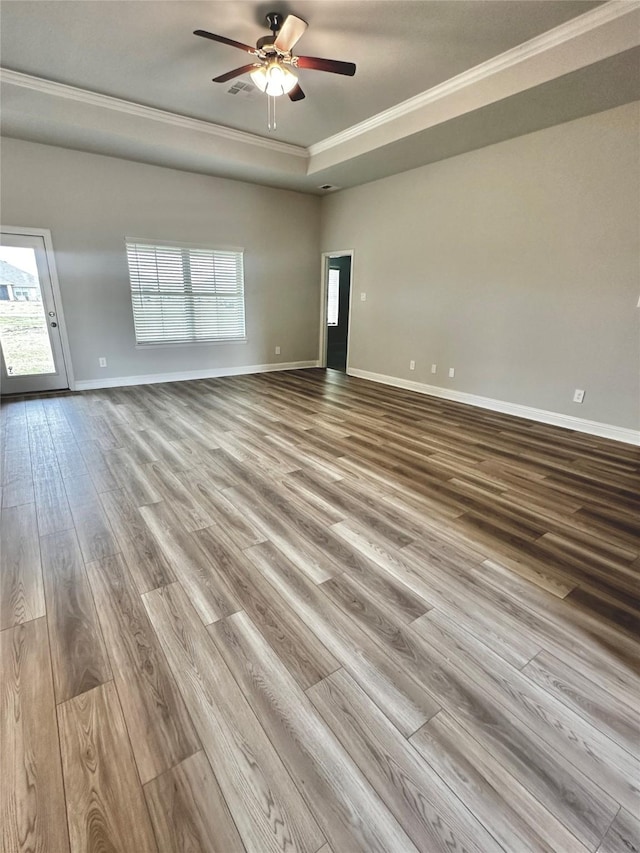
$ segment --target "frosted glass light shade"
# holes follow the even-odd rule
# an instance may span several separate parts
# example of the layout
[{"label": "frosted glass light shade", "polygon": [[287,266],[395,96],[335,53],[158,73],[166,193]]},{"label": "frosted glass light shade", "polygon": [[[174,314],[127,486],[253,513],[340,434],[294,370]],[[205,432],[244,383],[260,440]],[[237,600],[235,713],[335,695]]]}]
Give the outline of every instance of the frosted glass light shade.
[{"label": "frosted glass light shade", "polygon": [[250,74],[253,83],[262,91],[271,96],[280,96],[288,93],[294,88],[297,83],[297,77],[292,72],[277,61],[274,61],[265,66],[258,68]]}]

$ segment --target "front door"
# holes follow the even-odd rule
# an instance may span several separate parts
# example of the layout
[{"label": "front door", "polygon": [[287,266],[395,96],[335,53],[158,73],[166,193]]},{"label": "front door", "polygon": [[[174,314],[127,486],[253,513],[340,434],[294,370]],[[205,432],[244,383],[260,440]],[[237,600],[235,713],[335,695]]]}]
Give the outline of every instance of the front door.
[{"label": "front door", "polygon": [[22,394],[69,388],[65,366],[57,307],[55,303],[48,257],[44,236],[13,232],[8,230],[0,232],[0,389],[3,394]]}]

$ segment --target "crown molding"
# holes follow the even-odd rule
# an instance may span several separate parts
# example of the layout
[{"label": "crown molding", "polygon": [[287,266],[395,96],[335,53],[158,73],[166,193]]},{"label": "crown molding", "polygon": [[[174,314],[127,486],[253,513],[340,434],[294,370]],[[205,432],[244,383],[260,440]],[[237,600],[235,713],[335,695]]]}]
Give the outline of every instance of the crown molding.
[{"label": "crown molding", "polygon": [[5,68],[0,68],[0,82],[35,91],[55,97],[59,97],[175,126],[188,130],[197,131],[238,143],[246,144],[276,152],[305,159],[309,158],[308,150],[303,147],[269,139],[202,120],[193,118],[87,90],[75,87]]},{"label": "crown molding", "polygon": [[584,35],[596,30],[604,25],[640,9],[640,0],[610,0],[605,4],[537,36],[423,92],[319,142],[313,144],[307,149],[310,157],[329,150],[379,127],[384,126],[435,102],[446,98],[457,92]]},{"label": "crown molding", "polygon": [[[0,82],[40,93],[122,113],[163,124],[201,133],[234,143],[285,155],[304,161],[307,176],[334,164],[316,163],[316,156],[363,136],[376,129],[391,125],[403,118],[414,115],[424,108],[442,102],[462,91],[538,57],[590,34],[596,39],[599,29],[640,11],[640,0],[610,0],[602,5],[576,18],[570,20],[423,92],[342,131],[311,145],[307,148],[267,138],[203,120],[190,117],[0,67]],[[626,29],[640,32],[634,21],[630,20],[631,26]],[[640,43],[640,36],[633,43]],[[585,59],[584,64],[594,60]]]}]

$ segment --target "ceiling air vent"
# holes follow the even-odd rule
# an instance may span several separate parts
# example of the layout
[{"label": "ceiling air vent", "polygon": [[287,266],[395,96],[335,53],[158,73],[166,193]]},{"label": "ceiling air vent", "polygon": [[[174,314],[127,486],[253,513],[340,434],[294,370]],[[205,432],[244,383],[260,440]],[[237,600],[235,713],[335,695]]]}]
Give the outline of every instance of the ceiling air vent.
[{"label": "ceiling air vent", "polygon": [[227,91],[228,94],[239,96],[243,98],[250,98],[258,91],[256,86],[249,82],[241,80],[236,80],[232,86]]},{"label": "ceiling air vent", "polygon": [[319,186],[319,190],[320,189],[324,191],[333,191],[339,189],[339,187],[332,185],[327,184]]}]

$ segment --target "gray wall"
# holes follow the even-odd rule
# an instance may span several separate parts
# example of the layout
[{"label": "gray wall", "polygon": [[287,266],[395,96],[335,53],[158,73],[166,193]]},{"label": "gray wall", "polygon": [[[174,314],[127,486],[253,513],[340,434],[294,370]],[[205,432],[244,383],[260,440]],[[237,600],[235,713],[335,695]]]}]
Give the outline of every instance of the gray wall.
[{"label": "gray wall", "polygon": [[[640,428],[639,258],[640,254],[638,104],[632,104],[551,128],[330,196],[323,200],[322,251],[355,249],[350,357],[350,367],[634,429]],[[576,387],[587,390],[583,405],[571,402]],[[455,379],[448,379],[448,367],[456,367]],[[416,360],[416,371],[408,371],[410,359]],[[438,365],[436,376],[429,373],[432,362]],[[360,302],[360,291],[367,292],[367,302]]]},{"label": "gray wall", "polygon": [[[317,359],[319,252],[355,248],[350,356],[351,367],[634,429],[640,427],[639,240],[640,168],[638,142],[638,104],[607,111],[324,198],[321,230],[318,198],[9,139],[2,142],[2,220],[6,225],[44,227],[52,231],[76,379],[87,380]],[[123,237],[128,236],[245,247],[248,344],[135,348]],[[570,402],[575,387],[587,390],[583,405]],[[109,366],[98,368],[98,357],[105,355]],[[457,368],[453,381],[446,376],[449,366]]]},{"label": "gray wall", "polygon": [[[75,376],[77,381],[316,359],[318,350],[319,256],[319,200],[312,196],[160,168],[122,160],[9,139],[2,140],[2,221],[6,225],[51,229]],[[136,350],[124,242],[125,236],[245,248],[245,270],[247,343],[162,347]],[[98,368],[98,357],[107,356],[108,368]],[[281,346],[281,355],[274,354],[276,344]]]}]

